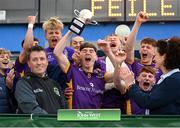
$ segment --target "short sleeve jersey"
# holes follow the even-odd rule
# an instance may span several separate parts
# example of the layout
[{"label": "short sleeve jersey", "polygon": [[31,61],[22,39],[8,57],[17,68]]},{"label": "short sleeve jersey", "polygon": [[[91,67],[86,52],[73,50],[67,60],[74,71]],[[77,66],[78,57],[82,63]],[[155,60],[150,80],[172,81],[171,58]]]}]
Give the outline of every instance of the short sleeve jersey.
[{"label": "short sleeve jersey", "polygon": [[102,103],[102,98],[104,91],[105,79],[103,71],[98,72],[94,71],[93,73],[85,73],[81,67],[77,67],[77,66],[71,63],[69,67],[65,72],[67,73],[67,77],[68,81],[71,81],[74,92],[73,93],[72,104],[72,108],[75,109],[93,109],[100,108]]}]

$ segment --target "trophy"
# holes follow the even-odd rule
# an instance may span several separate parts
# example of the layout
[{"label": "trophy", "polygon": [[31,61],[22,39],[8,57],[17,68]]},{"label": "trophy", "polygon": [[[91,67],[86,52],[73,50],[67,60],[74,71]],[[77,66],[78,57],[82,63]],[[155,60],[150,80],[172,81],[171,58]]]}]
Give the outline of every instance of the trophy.
[{"label": "trophy", "polygon": [[71,22],[71,26],[70,24],[69,29],[70,30],[78,35],[80,35],[82,32],[86,24],[97,25],[98,23],[96,21],[92,20],[91,19],[93,15],[91,11],[87,9],[84,9],[79,12],[79,11],[75,9],[74,12],[74,14],[77,16],[73,18]]},{"label": "trophy", "polygon": [[123,25],[118,25],[115,30],[115,34],[119,36],[120,37],[124,37],[128,36],[130,32],[130,28],[126,25],[122,24]]}]

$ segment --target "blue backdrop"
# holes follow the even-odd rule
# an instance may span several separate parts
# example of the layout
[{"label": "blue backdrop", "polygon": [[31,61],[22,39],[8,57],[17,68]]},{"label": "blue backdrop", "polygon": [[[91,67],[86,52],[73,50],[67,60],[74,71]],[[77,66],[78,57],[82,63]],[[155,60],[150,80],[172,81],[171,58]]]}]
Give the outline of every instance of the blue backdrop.
[{"label": "blue backdrop", "polygon": [[[167,38],[176,35],[176,36],[180,36],[180,23],[178,22],[166,22],[168,23],[161,22],[155,23],[144,23],[141,27],[138,34],[137,38],[137,42],[143,38],[146,37],[151,37],[156,39]],[[12,51],[20,51],[21,49],[21,42],[24,38],[26,32],[27,26],[27,24],[1,24],[0,27],[0,47],[2,47]],[[103,39],[106,35],[113,33],[118,23],[101,23],[100,25],[96,26],[89,26],[91,25],[86,26],[82,34],[82,35],[87,41],[91,41],[94,42],[99,39]],[[44,46],[46,41],[44,37],[44,33],[42,29],[40,23],[38,26],[37,24],[34,30],[34,34],[40,41],[40,45]],[[66,31],[67,33],[67,25],[65,25],[65,30],[64,28],[63,35]],[[133,24],[133,23],[129,23],[128,25],[131,29]]]}]

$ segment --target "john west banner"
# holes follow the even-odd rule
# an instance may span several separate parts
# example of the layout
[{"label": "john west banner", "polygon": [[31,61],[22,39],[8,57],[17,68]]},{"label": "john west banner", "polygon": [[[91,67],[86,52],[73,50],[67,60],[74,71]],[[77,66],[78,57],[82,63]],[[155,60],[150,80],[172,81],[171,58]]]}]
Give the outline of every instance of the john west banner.
[{"label": "john west banner", "polygon": [[[81,113],[76,117],[78,118],[73,118],[71,117],[69,121],[67,120],[65,121],[59,120],[57,115],[32,115],[34,114],[28,115],[0,115],[0,127],[71,127],[69,128],[78,127],[104,127],[109,127],[107,128],[114,127],[180,127],[180,116],[127,116],[121,115],[121,117],[117,120],[111,121],[113,120],[107,121],[109,120],[104,121],[100,120],[95,121],[95,118],[96,119],[100,119],[101,115],[103,115],[104,114],[99,114],[99,112],[90,111],[84,112],[86,111],[80,111]],[[94,119],[94,120],[90,121],[72,121],[72,119],[86,119],[86,118],[90,119]],[[110,113],[111,117],[106,118],[112,119],[113,117]],[[67,117],[69,116],[71,115],[67,115]],[[114,118],[117,119],[119,118]]]},{"label": "john west banner", "polygon": [[58,111],[58,115],[57,119],[61,121],[120,121],[120,117],[121,117],[120,113],[120,109],[71,109],[73,110],[65,109],[61,109]]}]

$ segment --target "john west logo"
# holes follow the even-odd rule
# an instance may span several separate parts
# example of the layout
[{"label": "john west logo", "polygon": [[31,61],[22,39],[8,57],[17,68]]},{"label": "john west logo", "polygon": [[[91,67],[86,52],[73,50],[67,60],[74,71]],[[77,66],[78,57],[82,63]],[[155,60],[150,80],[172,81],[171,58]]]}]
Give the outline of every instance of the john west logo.
[{"label": "john west logo", "polygon": [[94,120],[96,120],[100,119],[101,115],[101,113],[97,113],[96,111],[96,113],[92,111],[84,111],[86,112],[82,111],[77,111],[77,118],[80,119]]}]

